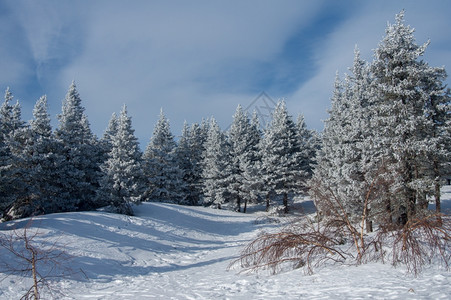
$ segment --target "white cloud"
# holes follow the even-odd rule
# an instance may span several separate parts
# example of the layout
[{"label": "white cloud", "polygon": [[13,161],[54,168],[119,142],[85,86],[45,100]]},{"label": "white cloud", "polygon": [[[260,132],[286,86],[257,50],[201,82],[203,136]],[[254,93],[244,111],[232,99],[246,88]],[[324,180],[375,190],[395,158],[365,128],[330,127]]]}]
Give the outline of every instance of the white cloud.
[{"label": "white cloud", "polygon": [[[237,104],[248,105],[265,86],[255,86],[254,76],[267,76],[257,73],[255,66],[270,64],[281,56],[288,41],[329,8],[328,1],[284,1],[282,6],[278,1],[74,1],[61,0],[57,1],[8,1],[12,13],[7,20],[2,18],[0,22],[17,22],[21,27],[16,34],[24,36],[28,46],[16,53],[0,44],[1,68],[0,82],[14,81],[33,76],[37,77],[42,88],[48,95],[52,114],[58,113],[68,86],[75,79],[93,129],[99,136],[103,132],[113,111],[119,111],[123,104],[127,104],[136,132],[142,143],[147,143],[162,107],[170,120],[174,134],[179,134],[184,120],[195,123],[213,115],[224,128],[230,123]],[[309,126],[322,129],[321,119],[325,119],[336,71],[344,72],[352,65],[354,45],[358,44],[364,58],[372,60],[372,52],[383,36],[387,20],[393,22],[395,14],[405,7],[407,23],[417,28],[416,38],[419,44],[431,38],[431,44],[425,58],[432,65],[451,66],[451,36],[445,33],[451,22],[447,14],[450,6],[447,1],[432,0],[425,2],[401,1],[349,2],[349,8],[344,4],[334,4],[346,10],[347,19],[331,30],[329,35],[305,41],[315,54],[313,63],[314,76],[299,85],[298,89],[287,97],[288,107],[293,114],[303,113]],[[270,76],[285,78],[284,65],[277,65]],[[22,58],[28,55],[35,61],[33,66]]]},{"label": "white cloud", "polygon": [[237,82],[235,77],[244,78],[251,76],[253,70],[239,70],[250,74],[230,74],[231,69],[244,63],[269,61],[279,54],[288,38],[301,26],[305,25],[318,11],[321,2],[283,6],[275,2],[249,1],[232,3],[206,1],[196,5],[186,2],[171,3],[163,2],[146,2],[139,7],[121,2],[115,2],[101,9],[94,7],[86,22],[89,29],[82,53],[65,68],[60,79],[62,85],[67,85],[74,77],[85,101],[88,114],[95,115],[105,127],[112,110],[119,110],[122,104],[127,103],[129,112],[133,117],[137,135],[144,139],[149,138],[162,106],[171,120],[174,133],[178,133],[185,118],[191,123],[213,115],[220,121],[225,115],[230,120],[237,104],[251,102],[256,95],[248,95],[244,92],[234,92],[235,86],[216,91],[215,83],[222,85],[228,81],[235,85],[245,85],[251,82]]}]

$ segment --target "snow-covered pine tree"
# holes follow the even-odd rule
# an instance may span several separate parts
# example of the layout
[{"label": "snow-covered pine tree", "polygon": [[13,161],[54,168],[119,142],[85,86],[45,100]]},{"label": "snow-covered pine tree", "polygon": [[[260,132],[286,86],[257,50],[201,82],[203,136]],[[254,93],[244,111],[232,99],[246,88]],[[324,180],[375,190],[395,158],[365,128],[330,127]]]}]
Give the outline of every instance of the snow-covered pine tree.
[{"label": "snow-covered pine tree", "polygon": [[24,139],[23,134],[24,136],[25,123],[22,119],[21,114],[21,106],[18,100],[15,105],[10,105],[13,98],[12,94],[8,87],[5,94],[5,100],[1,107],[0,106],[1,125],[5,140],[9,147],[12,153],[20,152]]},{"label": "snow-covered pine tree", "polygon": [[229,182],[232,172],[230,161],[230,146],[225,135],[219,127],[215,119],[211,117],[207,140],[205,144],[205,150],[203,156],[203,172],[202,174],[203,190],[204,197],[203,202],[204,205],[215,205],[220,209],[223,203],[233,201],[229,192]]},{"label": "snow-covered pine tree", "polygon": [[88,183],[88,187],[89,196],[84,197],[78,207],[79,210],[90,210],[100,208],[100,204],[95,201],[96,190],[100,187],[100,182],[102,175],[100,167],[106,158],[102,142],[92,133],[87,116],[84,113],[82,120],[85,144],[84,145],[85,151],[89,154],[83,162],[85,163],[82,166],[85,175],[84,180]]},{"label": "snow-covered pine tree", "polygon": [[369,99],[369,87],[371,83],[368,64],[360,58],[360,51],[356,48],[354,54],[354,63],[351,69],[351,74],[345,76],[345,88],[342,100],[342,105],[338,107],[343,110],[339,113],[341,119],[340,130],[336,139],[338,142],[336,149],[341,153],[340,165],[336,165],[340,170],[340,174],[341,178],[337,178],[340,182],[339,195],[344,207],[351,218],[356,218],[360,221],[364,208],[368,185],[365,180],[365,175],[363,148],[367,145],[366,141],[372,138],[367,114]]},{"label": "snow-covered pine tree", "polygon": [[375,151],[373,129],[370,121],[372,117],[371,112],[370,105],[372,77],[370,70],[369,64],[361,58],[359,49],[356,47],[354,53],[354,58],[353,67],[350,69],[351,73],[347,78],[350,83],[350,90],[346,95],[346,100],[349,104],[349,111],[347,115],[349,127],[347,128],[346,137],[347,141],[346,145],[344,171],[343,175],[348,185],[345,196],[345,206],[352,218],[357,218],[361,219],[363,212],[366,219],[366,227],[368,232],[372,231],[372,221],[373,217],[370,212],[372,204],[367,198],[372,187],[372,178],[377,174],[378,170],[374,163],[373,157]]},{"label": "snow-covered pine tree", "polygon": [[24,184],[22,192],[8,212],[8,218],[12,219],[26,217],[37,214],[44,214],[62,211],[66,207],[71,205],[71,199],[65,188],[65,174],[60,172],[64,165],[68,163],[64,157],[58,152],[59,144],[55,141],[50,124],[50,117],[48,113],[46,96],[42,96],[36,103],[33,112],[33,119],[29,123],[29,127],[25,128],[23,136],[25,138],[22,143],[21,151],[16,153],[17,161],[20,161],[20,179]]},{"label": "snow-covered pine tree", "polygon": [[0,212],[3,218],[6,210],[13,204],[16,198],[16,191],[18,190],[19,184],[15,175],[16,171],[15,167],[15,160],[10,147],[10,141],[13,130],[13,108],[11,104],[13,97],[8,87],[5,92],[4,101],[0,108]]},{"label": "snow-covered pine tree", "polygon": [[203,188],[202,176],[203,168],[202,164],[203,160],[203,156],[205,149],[205,144],[207,139],[208,133],[208,123],[206,120],[202,120],[201,124],[195,123],[191,126],[189,139],[190,157],[192,168],[191,178],[189,182],[189,189],[190,191],[188,196],[191,204],[196,205],[203,203],[203,195],[202,186]]},{"label": "snow-covered pine tree", "polygon": [[199,205],[202,200],[202,185],[201,181],[202,177],[202,156],[204,149],[204,145],[206,137],[203,133],[200,124],[195,123],[190,126],[185,121],[182,134],[177,144],[176,155],[178,164],[182,172],[182,176],[184,183],[184,189],[183,194],[186,195],[182,204],[193,205]]},{"label": "snow-covered pine tree", "polygon": [[10,135],[11,137],[11,133],[13,130],[13,107],[11,103],[13,96],[9,88],[9,87],[5,90],[4,101],[2,104],[0,108],[0,126],[2,131],[2,135],[8,139]]},{"label": "snow-covered pine tree", "polygon": [[159,119],[154,129],[153,135],[144,153],[145,171],[147,177],[150,183],[149,188],[149,200],[154,201],[166,201],[178,203],[183,203],[186,196],[183,192],[186,190],[184,186],[183,175],[177,161],[175,152],[176,148],[176,143],[170,129],[169,122],[161,109]]},{"label": "snow-covered pine tree", "polygon": [[109,121],[107,128],[99,142],[100,147],[101,151],[100,156],[101,154],[101,159],[99,159],[103,162],[107,160],[108,159],[108,155],[112,148],[112,141],[113,137],[117,134],[118,120],[116,113],[113,113]]},{"label": "snow-covered pine tree", "polygon": [[403,224],[423,211],[427,205],[426,197],[432,190],[431,178],[424,173],[425,164],[428,160],[425,149],[428,149],[432,133],[427,130],[430,123],[424,109],[430,100],[431,92],[424,83],[428,82],[431,70],[427,63],[420,59],[427,47],[428,43],[418,46],[413,35],[414,31],[410,26],[404,24],[404,10],[396,16],[396,23],[388,25],[385,36],[375,51],[375,57],[370,69],[374,76],[372,102],[374,115],[372,121],[376,125],[375,138],[380,145],[379,149],[385,150],[378,159],[386,164],[389,170],[386,175],[390,175],[393,182],[391,186],[392,199],[389,204],[388,215],[389,220]]},{"label": "snow-covered pine tree", "polygon": [[427,70],[428,74],[423,83],[424,89],[429,93],[425,108],[425,114],[427,118],[427,130],[429,137],[428,147],[426,151],[429,161],[426,165],[425,175],[429,177],[433,184],[434,195],[437,213],[441,213],[441,194],[440,190],[442,177],[447,174],[451,174],[451,101],[450,90],[446,88],[443,82],[447,76],[446,72],[444,68],[431,68]]},{"label": "snow-covered pine tree", "polygon": [[[5,101],[2,105],[1,112],[2,119],[6,121],[1,123],[4,125],[2,131],[5,133],[4,138],[11,163],[8,181],[10,182],[9,191],[9,198],[13,201],[4,214],[4,219],[14,219],[29,215],[29,213],[24,215],[17,210],[25,203],[31,202],[32,186],[30,183],[32,179],[32,174],[29,169],[27,163],[27,156],[25,151],[29,138],[29,129],[25,124],[21,116],[21,107],[18,100],[15,105],[9,105],[13,97],[8,88],[5,95]],[[8,126],[5,122],[9,122]]]},{"label": "snow-covered pine tree", "polygon": [[52,132],[50,116],[48,112],[47,100],[47,96],[42,96],[36,103],[33,112],[33,118],[30,122],[29,137],[30,139],[25,150],[32,175],[32,184],[37,199],[35,209],[43,213],[51,213],[60,211],[67,205],[63,202],[70,202],[71,198],[69,194],[65,189],[65,174],[60,173],[60,169],[65,169],[64,165],[68,163],[65,157],[61,155],[58,149],[59,144],[56,140]]},{"label": "snow-covered pine tree", "polygon": [[312,175],[313,171],[312,169],[315,164],[315,159],[319,141],[317,139],[317,135],[315,131],[308,129],[304,119],[304,115],[300,114],[297,119],[296,123],[298,139],[300,143],[300,149],[299,162],[301,170],[307,172],[309,179]]},{"label": "snow-covered pine tree", "polygon": [[261,173],[262,155],[260,149],[260,145],[262,137],[259,120],[257,113],[254,110],[249,126],[249,130],[246,136],[248,140],[248,151],[245,161],[244,159],[242,164],[243,174],[243,189],[245,192],[244,205],[243,212],[246,213],[248,203],[257,203],[261,197],[261,192],[263,184],[263,181],[261,177]]},{"label": "snow-covered pine tree", "polygon": [[127,114],[127,107],[124,105],[117,121],[117,130],[111,138],[111,149],[107,159],[102,166],[103,176],[101,180],[101,187],[98,191],[97,197],[99,198],[98,203],[109,203],[113,211],[119,213],[129,215],[133,215],[133,210],[130,203],[140,203],[144,198],[147,187],[147,179],[144,174],[143,167],[142,156],[137,139],[134,135],[134,131],[131,123],[131,119]]},{"label": "snow-covered pine tree", "polygon": [[101,139],[101,143],[105,153],[109,153],[111,151],[112,145],[112,141],[113,137],[117,134],[118,122],[118,118],[116,114],[117,113],[113,113],[109,121],[107,128],[104,133]]},{"label": "snow-covered pine tree", "polygon": [[81,103],[81,99],[77,91],[75,83],[73,81],[66,95],[62,108],[62,113],[58,115],[59,125],[55,133],[56,138],[61,145],[61,155],[64,155],[69,163],[64,166],[66,168],[60,172],[65,172],[67,181],[65,185],[73,201],[72,205],[62,208],[63,210],[84,209],[82,210],[95,208],[95,203],[93,203],[100,178],[100,156],[101,151],[100,146],[96,138],[90,130],[88,121],[84,113],[84,108]]},{"label": "snow-covered pine tree", "polygon": [[345,86],[337,74],[334,85],[334,89],[331,101],[331,108],[329,111],[329,117],[325,122],[325,126],[321,138],[321,147],[317,154],[317,164],[314,170],[312,178],[309,183],[310,189],[310,193],[315,203],[317,210],[322,214],[329,214],[332,208],[329,200],[336,198],[338,199],[343,198],[343,188],[344,186],[342,170],[343,160],[343,142],[342,140],[344,124],[345,96]]},{"label": "snow-covered pine tree", "polygon": [[184,183],[184,191],[181,192],[187,197],[179,204],[186,204],[193,205],[197,204],[194,199],[193,195],[191,195],[192,190],[193,170],[193,165],[191,156],[192,150],[190,147],[190,127],[185,120],[183,127],[181,136],[178,142],[175,150],[176,160],[182,174],[181,176]]},{"label": "snow-covered pine tree", "polygon": [[235,209],[239,212],[241,212],[241,203],[244,202],[244,198],[248,198],[248,196],[243,188],[244,186],[244,169],[243,171],[244,164],[247,159],[248,151],[248,144],[247,136],[250,125],[248,117],[243,112],[241,105],[238,105],[228,134],[228,142],[230,146],[230,166],[232,170],[229,185],[230,196],[236,201],[236,205]]},{"label": "snow-covered pine tree", "polygon": [[254,182],[255,163],[257,159],[257,149],[259,141],[259,135],[258,128],[254,127],[259,124],[251,124],[249,118],[245,113],[240,105],[238,105],[228,134],[228,140],[230,147],[230,165],[232,173],[230,178],[229,189],[231,197],[236,198],[236,209],[241,212],[241,205],[244,204],[244,212],[246,212],[247,205],[254,197],[251,188]]},{"label": "snow-covered pine tree", "polygon": [[279,101],[275,109],[271,122],[264,135],[264,140],[262,144],[262,165],[263,177],[267,191],[267,207],[269,209],[270,193],[273,192],[277,195],[282,195],[283,199],[284,212],[288,214],[288,202],[289,194],[296,192],[300,192],[307,178],[307,172],[302,170],[299,165],[300,145],[297,134],[296,126],[288,112],[284,101]]},{"label": "snow-covered pine tree", "polygon": [[[369,186],[366,174],[375,168],[373,158],[374,153],[372,128],[369,121],[371,117],[369,105],[371,78],[368,64],[360,58],[360,52],[356,47],[353,67],[350,75],[346,75],[344,82],[340,81],[338,74],[336,79],[329,118],[325,123],[325,128],[321,138],[322,145],[317,158],[318,162],[311,184],[313,188],[309,191],[314,197],[319,211],[326,214],[332,209],[336,212],[341,211],[341,205],[350,219],[360,220],[362,215]],[[367,227],[370,231],[369,222]],[[367,206],[367,215],[369,206]]]}]

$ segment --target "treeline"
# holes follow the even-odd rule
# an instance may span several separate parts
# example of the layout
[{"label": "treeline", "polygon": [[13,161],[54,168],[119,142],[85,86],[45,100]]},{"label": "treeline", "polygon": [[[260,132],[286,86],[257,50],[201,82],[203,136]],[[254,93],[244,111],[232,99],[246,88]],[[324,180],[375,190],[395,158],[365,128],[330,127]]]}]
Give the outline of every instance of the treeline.
[{"label": "treeline", "polygon": [[428,198],[435,198],[437,212],[440,212],[440,186],[444,176],[450,174],[451,148],[451,113],[450,92],[444,83],[447,75],[444,67],[432,67],[420,59],[429,44],[417,45],[411,27],[404,24],[404,10],[396,18],[396,23],[388,25],[385,36],[374,52],[374,60],[370,63],[363,60],[356,48],[354,62],[349,74],[342,79],[337,76],[335,84],[329,118],[325,123],[320,152],[317,157],[318,163],[310,184],[310,191],[321,214],[327,216],[339,211],[355,220],[365,218],[367,230],[371,232],[373,222],[380,224],[394,224],[403,225],[425,215],[428,205]]},{"label": "treeline", "polygon": [[310,192],[321,217],[339,212],[354,220],[364,218],[369,232],[373,224],[405,224],[424,214],[431,196],[435,198],[436,208],[440,212],[440,188],[442,176],[451,174],[451,108],[450,93],[444,82],[447,75],[444,68],[429,66],[421,57],[429,44],[417,45],[411,27],[404,24],[404,11],[396,16],[396,23],[387,25],[386,35],[374,52],[374,60],[370,63],[363,60],[356,48],[354,64],[343,80],[337,74],[329,117],[321,137],[306,128],[302,115],[294,122],[282,100],[278,103],[273,113],[271,123],[261,132],[256,114],[250,117],[238,105],[230,130],[223,132],[213,118],[194,124],[185,124],[180,139],[175,140],[168,121],[162,111],[146,150],[141,154],[125,105],[119,116],[113,115],[103,137],[99,139],[92,134],[75,83],[71,85],[64,101],[57,130],[52,130],[45,96],[38,100],[33,113],[34,119],[27,124],[21,120],[20,104],[12,104],[12,96],[8,88],[0,112],[0,209],[3,220],[37,214],[78,210],[89,210],[107,206],[118,213],[133,214],[130,204],[145,201],[162,201],[190,205],[222,206],[226,204],[246,213],[248,203],[264,202],[268,210],[271,204],[281,204],[286,213],[293,196]]},{"label": "treeline", "polygon": [[7,220],[49,213],[98,209],[106,206],[112,211],[129,215],[133,214],[131,203],[139,203],[143,201],[162,201],[188,205],[220,206],[227,204],[239,211],[246,212],[247,204],[264,201],[269,209],[270,203],[280,199],[287,212],[289,200],[295,193],[304,193],[306,182],[311,175],[318,139],[315,133],[307,129],[302,116],[295,123],[288,113],[284,102],[279,102],[274,112],[272,124],[262,133],[256,113],[251,119],[238,105],[230,130],[223,132],[214,119],[190,125],[185,124],[180,139],[176,141],[170,129],[170,125],[162,110],[149,143],[142,154],[125,106],[119,115],[113,115],[103,136],[99,139],[91,131],[76,86],[72,83],[63,102],[62,111],[58,116],[59,126],[52,131],[45,95],[38,100],[33,111],[33,120],[27,123],[21,119],[21,109],[19,103],[13,104],[13,97],[8,87],[5,94],[5,99],[0,108],[0,153],[1,157],[0,208],[3,220]]}]

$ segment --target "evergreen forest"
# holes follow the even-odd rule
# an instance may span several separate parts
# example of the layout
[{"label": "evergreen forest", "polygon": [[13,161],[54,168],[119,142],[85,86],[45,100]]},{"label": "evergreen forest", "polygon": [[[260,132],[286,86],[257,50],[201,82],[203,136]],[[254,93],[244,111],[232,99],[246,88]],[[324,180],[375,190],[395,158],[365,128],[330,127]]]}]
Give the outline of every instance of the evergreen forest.
[{"label": "evergreen forest", "polygon": [[435,200],[437,212],[440,212],[440,189],[444,178],[450,174],[451,130],[450,92],[444,83],[447,76],[444,67],[433,67],[421,59],[429,44],[416,44],[413,29],[404,23],[404,11],[396,16],[395,24],[388,24],[385,36],[374,51],[373,62],[363,60],[357,47],[348,74],[337,74],[331,90],[331,105],[324,129],[321,133],[308,129],[302,114],[291,116],[284,100],[278,102],[272,114],[272,121],[262,130],[256,113],[250,114],[238,105],[228,130],[223,131],[213,117],[193,124],[185,123],[180,137],[176,139],[162,109],[147,147],[142,151],[135,136],[132,121],[124,104],[119,114],[113,114],[102,137],[93,134],[75,82],[71,84],[64,99],[57,128],[52,128],[45,95],[36,101],[31,122],[22,121],[20,102],[15,102],[11,90],[7,88],[0,109],[0,216],[3,221],[50,213],[104,209],[117,213],[133,215],[133,205],[146,201],[157,201],[188,205],[200,205],[232,209],[245,214],[250,204],[260,203],[268,210],[274,209],[283,214],[288,212],[295,196],[308,196],[312,198],[320,216],[328,216],[335,210],[341,210],[353,219],[364,217],[368,232],[376,224],[405,224],[427,211],[429,199]]}]

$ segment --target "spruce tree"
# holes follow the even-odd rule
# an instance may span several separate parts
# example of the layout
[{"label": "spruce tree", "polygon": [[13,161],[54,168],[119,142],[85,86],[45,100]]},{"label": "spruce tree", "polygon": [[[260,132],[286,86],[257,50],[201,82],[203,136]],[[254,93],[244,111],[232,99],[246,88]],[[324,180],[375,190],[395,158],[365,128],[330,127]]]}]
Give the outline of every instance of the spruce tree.
[{"label": "spruce tree", "polygon": [[273,193],[277,195],[281,195],[283,199],[284,212],[288,214],[288,205],[289,195],[300,190],[304,185],[307,178],[307,172],[301,170],[299,165],[300,145],[297,134],[296,126],[288,112],[284,101],[280,101],[277,105],[270,124],[265,133],[262,145],[262,166],[267,195],[267,208],[269,208],[270,194]]},{"label": "spruce tree", "polygon": [[[436,70],[420,59],[429,44],[417,45],[413,34],[415,30],[404,24],[404,10],[396,18],[395,24],[389,24],[386,30],[386,35],[375,51],[375,58],[372,64],[371,69],[374,79],[372,87],[373,94],[372,102],[374,115],[372,122],[377,125],[376,138],[380,145],[378,149],[384,149],[379,159],[389,166],[385,176],[390,176],[393,183],[391,187],[392,199],[388,210],[391,220],[403,224],[413,218],[427,207],[427,196],[431,190],[433,179],[427,173],[428,166],[424,164],[429,160],[425,151],[429,146],[432,132],[429,132],[431,121],[425,112],[425,108],[430,101],[430,97],[436,93],[443,93],[442,85],[436,85],[431,89],[427,83],[431,81],[431,76]],[[438,79],[443,76],[434,76]]]},{"label": "spruce tree", "polygon": [[13,132],[13,107],[11,103],[13,96],[9,88],[9,87],[5,90],[4,101],[0,107],[0,127],[2,131],[2,136],[6,139],[8,139],[11,135],[12,130]]},{"label": "spruce tree", "polygon": [[244,185],[244,164],[247,159],[249,149],[247,137],[250,125],[248,117],[243,112],[241,105],[238,105],[228,134],[228,142],[230,146],[230,159],[231,174],[229,186],[230,196],[236,199],[236,210],[241,212],[241,203],[244,202],[244,198],[247,198],[246,191],[243,189]]},{"label": "spruce tree", "polygon": [[181,171],[176,158],[176,143],[170,129],[169,122],[161,109],[159,119],[154,129],[153,135],[144,153],[145,167],[146,175],[149,181],[149,200],[164,201],[179,203],[183,202],[186,196],[183,192],[185,189]]},{"label": "spruce tree", "polygon": [[427,165],[429,167],[426,172],[433,182],[433,191],[436,207],[436,212],[441,214],[441,193],[442,177],[447,174],[451,174],[451,117],[451,102],[450,91],[445,89],[443,82],[446,76],[444,69],[439,68],[435,68],[436,70],[430,78],[430,82],[426,84],[427,89],[431,91],[428,101],[425,108],[425,113],[428,120],[428,129],[430,133],[430,138],[429,147],[427,150],[427,155],[432,164]]},{"label": "spruce tree", "polygon": [[114,212],[129,215],[133,215],[132,203],[139,203],[144,199],[147,186],[147,180],[144,175],[143,168],[142,156],[137,139],[134,135],[134,131],[131,123],[131,119],[127,114],[126,106],[124,106],[117,121],[117,130],[111,138],[111,149],[106,160],[102,166],[103,176],[101,180],[101,185],[97,195],[99,203],[109,203]]},{"label": "spruce tree", "polygon": [[177,144],[176,151],[175,149],[176,160],[181,172],[181,176],[184,183],[183,185],[184,189],[182,192],[186,196],[184,200],[179,204],[186,204],[193,205],[197,204],[193,194],[192,196],[193,171],[192,150],[190,147],[190,130],[189,126],[185,120],[183,127],[181,136]]},{"label": "spruce tree", "polygon": [[248,147],[247,155],[242,162],[243,176],[243,189],[245,192],[244,205],[243,212],[246,213],[248,203],[257,203],[260,199],[263,182],[261,175],[262,154],[260,150],[260,146],[262,137],[259,120],[257,113],[254,110],[249,126],[249,130],[246,136]]},{"label": "spruce tree", "polygon": [[96,138],[91,132],[87,118],[84,113],[84,108],[81,103],[81,99],[79,95],[74,82],[73,81],[66,95],[62,108],[62,113],[58,115],[59,125],[55,133],[56,138],[61,146],[60,154],[64,156],[69,163],[64,166],[65,169],[60,171],[65,173],[67,191],[72,199],[72,204],[62,208],[64,210],[80,209],[81,210],[92,209],[96,207],[93,201],[97,189],[99,185],[101,148]]},{"label": "spruce tree", "polygon": [[339,198],[350,217],[361,216],[364,208],[367,221],[367,230],[371,232],[371,223],[374,219],[379,222],[393,222],[402,225],[427,209],[427,196],[435,193],[438,210],[440,206],[440,176],[446,172],[446,167],[449,163],[449,114],[449,95],[443,83],[447,72],[442,68],[433,68],[420,59],[429,43],[418,46],[413,36],[414,30],[404,24],[404,11],[396,16],[396,23],[387,27],[386,35],[375,52],[375,58],[370,65],[360,59],[359,51],[356,49],[352,73],[342,82],[337,79],[332,100],[332,108],[322,136],[322,144],[311,185],[311,192],[317,201],[317,208],[323,213],[332,207],[326,199]]},{"label": "spruce tree", "polygon": [[72,206],[71,199],[65,189],[66,178],[66,174],[60,172],[67,163],[66,158],[59,153],[59,145],[54,138],[50,123],[50,117],[48,113],[47,102],[46,96],[42,96],[36,103],[33,112],[33,117],[25,131],[26,140],[25,138],[21,152],[16,154],[19,158],[21,169],[21,180],[27,185],[23,190],[22,197],[18,198],[15,204],[9,212],[10,218],[16,218],[27,217],[32,215],[52,213],[66,210],[66,206]]},{"label": "spruce tree", "polygon": [[208,124],[204,119],[201,124],[193,123],[189,131],[189,142],[191,169],[192,173],[189,182],[189,194],[188,196],[190,200],[189,203],[196,205],[203,203],[203,195],[202,188],[203,184],[202,180],[203,164],[202,166],[204,151],[205,153],[205,146],[208,134]]},{"label": "spruce tree", "polygon": [[335,80],[333,94],[331,100],[331,108],[329,111],[329,117],[325,122],[325,127],[321,136],[321,147],[317,154],[317,164],[314,170],[312,178],[309,183],[310,189],[310,194],[314,201],[317,209],[321,214],[328,214],[332,208],[327,200],[334,199],[333,193],[339,193],[339,187],[342,185],[341,162],[340,156],[343,151],[340,151],[341,143],[342,111],[342,106],[344,95],[344,86],[337,73]]},{"label": "spruce tree", "polygon": [[111,151],[112,145],[112,141],[113,137],[117,134],[118,122],[118,118],[116,114],[117,113],[113,113],[109,121],[107,129],[105,131],[103,136],[101,140],[101,143],[105,152],[108,153]]},{"label": "spruce tree", "polygon": [[230,155],[231,160],[230,165],[232,173],[231,175],[229,188],[231,196],[236,199],[236,207],[238,211],[241,211],[241,205],[244,204],[244,212],[246,212],[248,202],[255,198],[255,195],[252,190],[253,185],[255,182],[255,174],[256,168],[255,164],[258,159],[258,152],[257,148],[260,140],[258,128],[255,117],[252,126],[248,116],[245,113],[239,104],[233,117],[233,121],[228,136],[228,142],[229,140],[231,154]]},{"label": "spruce tree", "polygon": [[312,174],[312,169],[314,165],[315,161],[316,151],[318,147],[316,137],[316,133],[312,130],[308,129],[304,119],[304,117],[301,113],[298,117],[296,122],[297,134],[300,145],[299,163],[301,170],[305,171],[308,175],[308,178],[310,178]]},{"label": "spruce tree", "polygon": [[329,112],[330,117],[326,120],[321,142],[321,149],[318,153],[317,159],[318,163],[315,169],[311,184],[315,187],[310,191],[316,200],[316,206],[321,213],[328,214],[332,209],[336,212],[344,209],[349,218],[358,220],[363,213],[368,186],[365,173],[374,168],[372,156],[374,148],[372,147],[373,137],[369,120],[371,116],[369,112],[369,88],[371,81],[368,65],[360,57],[360,53],[356,47],[353,67],[350,75],[346,75],[345,80],[341,81],[337,75],[332,101],[332,106]]},{"label": "spruce tree", "polygon": [[5,92],[4,101],[0,108],[0,212],[3,218],[6,211],[14,202],[16,198],[18,183],[15,175],[16,171],[15,166],[15,160],[10,147],[10,141],[13,130],[12,122],[13,108],[11,104],[13,97],[8,87]]},{"label": "spruce tree", "polygon": [[223,203],[233,201],[229,189],[229,181],[231,177],[232,171],[230,155],[230,146],[224,133],[222,132],[214,118],[210,119],[210,126],[207,139],[205,145],[205,149],[203,157],[203,170],[202,174],[203,190],[204,197],[203,202],[204,205],[214,205],[218,208],[221,208]]}]

